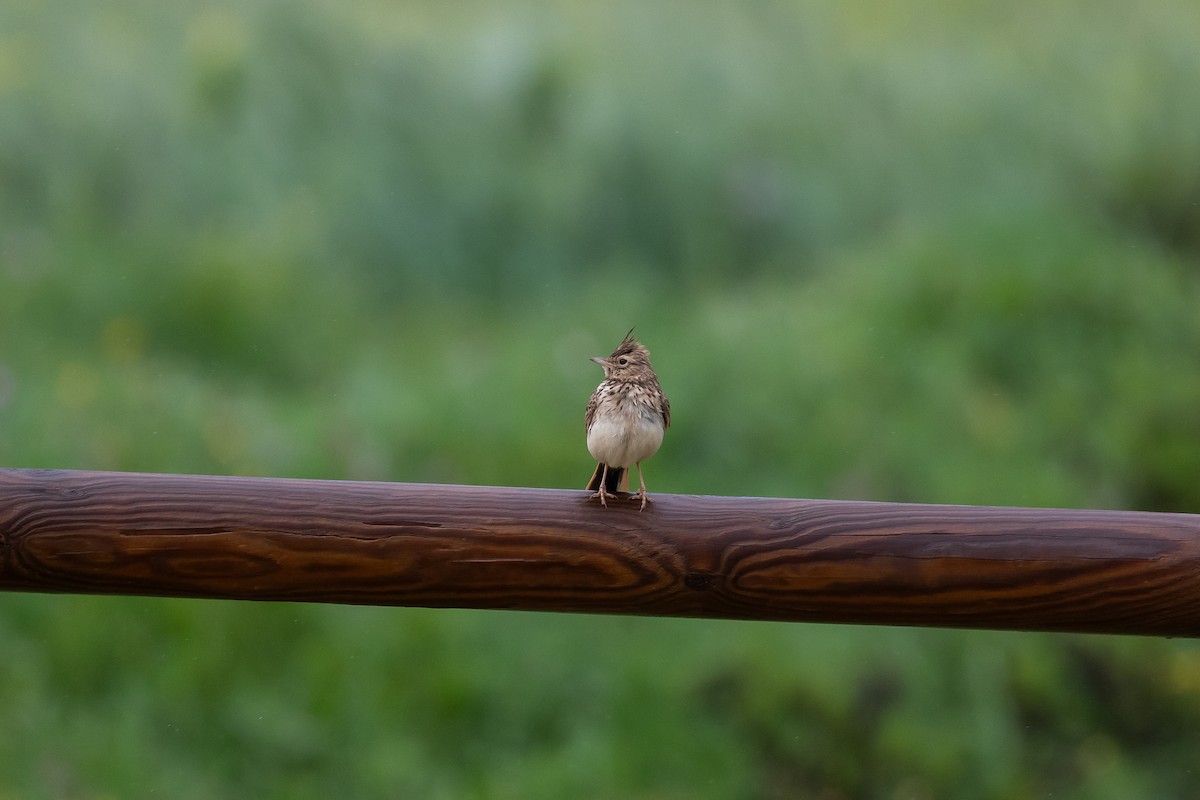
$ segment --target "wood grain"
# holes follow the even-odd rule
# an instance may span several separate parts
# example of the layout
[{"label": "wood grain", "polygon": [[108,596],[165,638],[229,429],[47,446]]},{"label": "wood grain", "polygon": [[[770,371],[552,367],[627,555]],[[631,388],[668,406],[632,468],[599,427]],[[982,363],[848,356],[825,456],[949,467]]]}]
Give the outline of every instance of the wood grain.
[{"label": "wood grain", "polygon": [[283,479],[0,469],[0,589],[11,590],[660,615],[795,621],[1200,636],[1200,515],[670,495],[658,494],[643,513],[627,498],[602,508],[583,491]]}]

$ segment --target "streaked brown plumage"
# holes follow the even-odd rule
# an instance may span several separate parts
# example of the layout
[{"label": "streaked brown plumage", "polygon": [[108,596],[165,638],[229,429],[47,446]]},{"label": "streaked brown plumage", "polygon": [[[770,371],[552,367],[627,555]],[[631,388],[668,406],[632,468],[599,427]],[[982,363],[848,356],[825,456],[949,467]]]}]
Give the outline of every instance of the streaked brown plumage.
[{"label": "streaked brown plumage", "polygon": [[633,338],[631,330],[608,358],[597,357],[590,359],[603,367],[605,376],[588,403],[585,418],[588,450],[598,463],[587,489],[595,492],[603,505],[618,492],[628,492],[628,468],[637,465],[641,487],[634,497],[640,497],[642,510],[649,500],[640,463],[658,451],[665,430],[670,424],[670,404],[650,363],[648,350]]}]

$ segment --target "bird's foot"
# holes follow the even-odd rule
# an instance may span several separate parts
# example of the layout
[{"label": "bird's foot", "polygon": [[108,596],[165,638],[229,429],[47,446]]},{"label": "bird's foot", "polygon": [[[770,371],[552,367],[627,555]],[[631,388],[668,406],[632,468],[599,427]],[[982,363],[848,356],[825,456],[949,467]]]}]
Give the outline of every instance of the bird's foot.
[{"label": "bird's foot", "polygon": [[644,487],[632,496],[636,499],[640,497],[641,501],[639,511],[644,510],[648,502],[652,502],[651,501],[646,491]]},{"label": "bird's foot", "polygon": [[606,499],[617,499],[617,495],[607,492],[602,488],[590,496],[590,499],[595,499],[599,498],[602,507],[607,507]]}]

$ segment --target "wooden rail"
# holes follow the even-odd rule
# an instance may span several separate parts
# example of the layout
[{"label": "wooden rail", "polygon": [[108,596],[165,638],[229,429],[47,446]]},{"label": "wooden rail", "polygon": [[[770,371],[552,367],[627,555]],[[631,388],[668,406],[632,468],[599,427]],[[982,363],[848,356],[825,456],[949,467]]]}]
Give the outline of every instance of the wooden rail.
[{"label": "wooden rail", "polygon": [[1200,636],[1200,515],[670,495],[656,494],[644,513],[626,499],[602,508],[583,491],[283,479],[0,469],[0,588],[9,590],[611,613],[822,622]]}]

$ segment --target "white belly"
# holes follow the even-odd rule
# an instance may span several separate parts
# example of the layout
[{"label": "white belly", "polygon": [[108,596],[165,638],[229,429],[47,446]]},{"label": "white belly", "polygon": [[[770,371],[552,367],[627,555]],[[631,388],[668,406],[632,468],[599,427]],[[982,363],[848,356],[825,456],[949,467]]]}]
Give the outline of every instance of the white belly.
[{"label": "white belly", "polygon": [[587,435],[587,447],[593,458],[611,467],[629,467],[652,456],[660,447],[664,432],[661,416],[649,414],[606,414],[597,416]]}]

